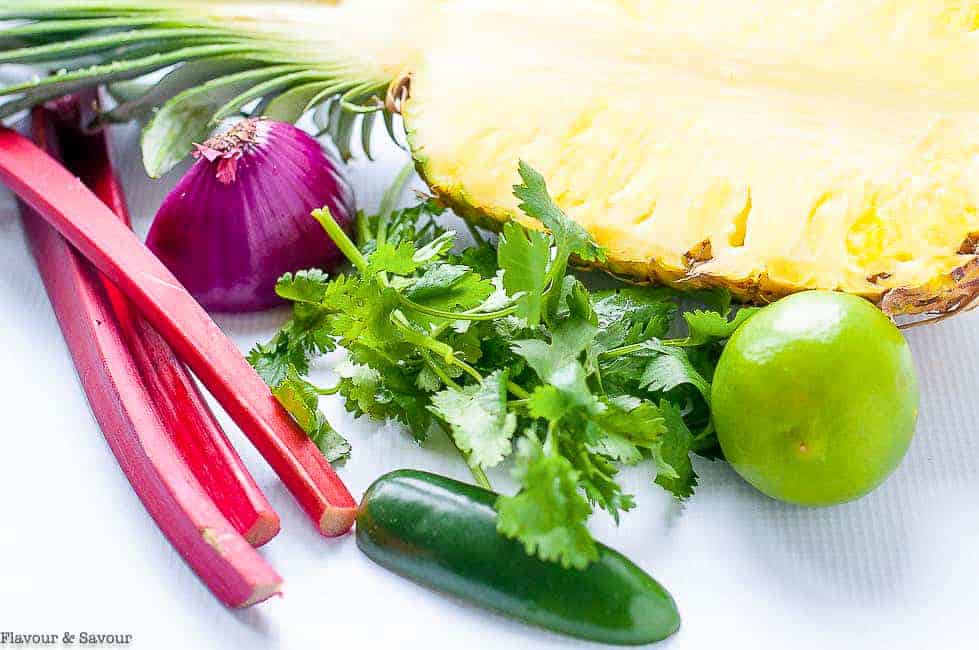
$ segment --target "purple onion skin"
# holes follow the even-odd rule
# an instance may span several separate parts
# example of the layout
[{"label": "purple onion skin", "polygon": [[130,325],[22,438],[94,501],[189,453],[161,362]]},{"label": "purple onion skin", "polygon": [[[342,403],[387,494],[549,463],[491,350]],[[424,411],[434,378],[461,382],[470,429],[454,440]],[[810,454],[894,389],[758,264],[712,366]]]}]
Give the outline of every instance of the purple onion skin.
[{"label": "purple onion skin", "polygon": [[[349,230],[355,214],[353,193],[340,168],[313,137],[289,124],[265,120],[250,120],[200,146],[197,161],[165,199],[153,223],[146,244],[207,310],[222,312],[251,312],[283,304],[273,289],[277,281],[284,273],[315,267],[331,272],[344,258],[310,213],[326,205],[342,227]],[[235,131],[247,133],[247,138],[227,140]]]}]

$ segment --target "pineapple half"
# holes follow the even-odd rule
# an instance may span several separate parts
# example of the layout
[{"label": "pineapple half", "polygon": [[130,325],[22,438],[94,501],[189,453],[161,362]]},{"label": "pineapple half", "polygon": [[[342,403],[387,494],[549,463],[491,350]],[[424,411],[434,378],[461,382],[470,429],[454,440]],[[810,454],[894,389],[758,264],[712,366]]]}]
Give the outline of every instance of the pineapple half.
[{"label": "pineapple half", "polygon": [[377,115],[400,111],[418,169],[436,194],[467,218],[492,226],[520,216],[511,190],[520,158],[543,173],[557,202],[608,251],[607,270],[634,281],[667,283],[679,288],[728,287],[741,300],[762,302],[802,289],[837,289],[875,300],[888,314],[949,313],[971,306],[979,291],[979,85],[979,2],[972,0],[421,0],[339,0],[331,2],[44,1],[0,2],[0,16],[18,20],[0,39],[0,61],[63,65],[79,56],[77,69],[3,90],[12,100],[0,115],[87,84],[131,79],[181,63],[162,82],[123,104],[114,117],[126,119],[168,101],[151,118],[143,141],[148,170],[155,176],[176,163],[221,118],[246,109],[291,120],[324,101],[330,130],[343,152],[358,127],[367,138]]}]

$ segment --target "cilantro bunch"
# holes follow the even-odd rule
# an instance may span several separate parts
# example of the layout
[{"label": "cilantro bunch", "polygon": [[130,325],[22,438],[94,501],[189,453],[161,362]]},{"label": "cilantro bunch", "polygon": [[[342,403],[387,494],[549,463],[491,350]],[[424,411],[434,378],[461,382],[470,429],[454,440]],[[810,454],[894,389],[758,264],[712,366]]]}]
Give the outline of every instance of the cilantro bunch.
[{"label": "cilantro bunch", "polygon": [[[709,416],[710,382],[723,343],[753,311],[744,309],[729,321],[730,299],[726,292],[701,292],[697,297],[714,309],[683,314],[689,333],[683,338],[667,338],[678,311],[676,293],[669,289],[632,287],[592,293],[568,270],[571,259],[586,262],[604,260],[604,251],[550,199],[542,176],[522,162],[518,171],[523,182],[513,189],[523,212],[547,230],[527,229],[513,220],[504,225],[495,248],[473,229],[476,245],[453,253],[456,234],[437,225],[442,209],[431,200],[398,212],[390,209],[397,191],[389,192],[377,217],[359,217],[355,244],[324,209],[312,214],[354,265],[355,274],[329,277],[316,269],[282,277],[277,293],[294,304],[294,315],[269,343],[254,347],[248,358],[271,386],[275,394],[332,461],[343,458],[351,448],[328,424],[317,408],[319,395],[340,393],[353,414],[400,421],[422,442],[435,424],[447,432],[469,465],[477,484],[490,487],[484,471],[513,455],[520,492],[497,500],[499,532],[519,540],[531,555],[581,568],[597,557],[596,545],[585,524],[596,506],[616,518],[635,505],[615,479],[620,466],[647,462],[656,483],[681,499],[691,496],[698,481],[689,454],[719,455]],[[336,386],[322,390],[305,380],[311,358],[339,347],[349,352]]]}]

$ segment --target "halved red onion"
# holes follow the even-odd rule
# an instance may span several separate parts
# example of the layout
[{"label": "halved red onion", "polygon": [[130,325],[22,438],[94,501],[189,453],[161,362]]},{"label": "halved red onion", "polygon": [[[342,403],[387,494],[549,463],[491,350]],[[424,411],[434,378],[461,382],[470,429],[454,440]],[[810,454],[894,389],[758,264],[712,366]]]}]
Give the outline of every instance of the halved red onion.
[{"label": "halved red onion", "polygon": [[281,303],[273,288],[282,274],[312,267],[330,271],[342,260],[342,255],[309,212],[327,205],[338,222],[347,229],[354,219],[354,196],[338,164],[313,137],[292,125],[263,119],[247,119],[196,147],[196,162],[163,202],[148,235],[147,244],[204,307],[212,311],[241,312],[264,309]]}]

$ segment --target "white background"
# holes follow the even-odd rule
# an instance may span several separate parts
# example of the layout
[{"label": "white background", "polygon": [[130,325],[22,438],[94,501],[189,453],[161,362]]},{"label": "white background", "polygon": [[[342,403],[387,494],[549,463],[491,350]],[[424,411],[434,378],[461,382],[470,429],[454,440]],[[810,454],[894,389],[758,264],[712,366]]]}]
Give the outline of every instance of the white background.
[{"label": "white background", "polygon": [[[359,553],[352,536],[331,540],[320,537],[238,430],[221,414],[223,423],[283,520],[283,532],[261,551],[286,579],[285,596],[242,612],[220,606],[163,538],[130,489],[93,420],[25,242],[13,200],[0,189],[0,578],[0,631],[133,633],[135,648],[521,648],[594,647],[516,623],[429,590],[380,569]],[[724,648],[825,648],[954,649],[979,647],[979,447],[975,417],[979,380],[979,312],[907,333],[920,371],[923,398],[917,436],[903,465],[879,491],[856,503],[818,511],[783,505],[757,494],[724,465],[697,461],[702,486],[684,508],[651,483],[648,467],[627,471],[624,480],[640,505],[617,527],[597,515],[593,528],[598,537],[638,562],[671,590],[684,617],[681,632],[658,647],[670,650]],[[467,470],[442,439],[420,449],[401,428],[351,419],[339,402],[323,400],[329,420],[354,443],[353,459],[339,471],[356,497],[382,472],[399,467],[422,468],[466,479]],[[157,183],[146,180],[140,165],[134,127],[115,131],[118,156],[138,230],[143,231],[176,175]],[[381,161],[350,165],[360,205],[370,211],[406,157],[376,133]],[[284,309],[254,316],[219,317],[219,323],[244,350],[269,336],[288,315]],[[490,475],[497,487],[510,489],[505,469]],[[316,379],[329,386],[328,361],[317,372]]]}]

